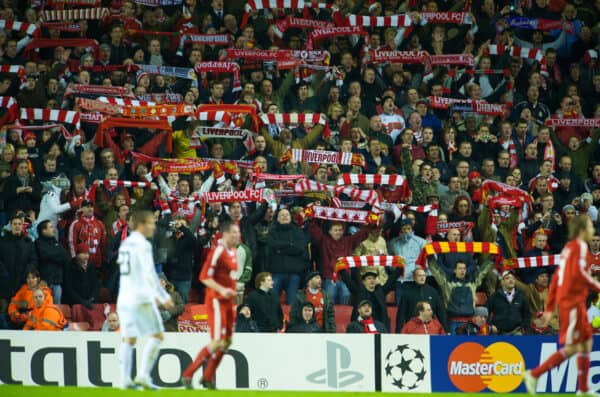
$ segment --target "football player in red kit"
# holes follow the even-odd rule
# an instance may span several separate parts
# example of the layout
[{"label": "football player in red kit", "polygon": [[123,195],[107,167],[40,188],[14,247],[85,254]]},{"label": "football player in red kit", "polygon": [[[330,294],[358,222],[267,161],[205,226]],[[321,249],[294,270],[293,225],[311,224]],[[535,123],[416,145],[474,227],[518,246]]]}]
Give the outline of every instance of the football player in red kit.
[{"label": "football player in red kit", "polygon": [[600,283],[593,278],[588,270],[591,257],[588,245],[594,235],[594,229],[591,219],[586,215],[578,215],[569,221],[569,236],[571,240],[565,245],[561,253],[560,264],[552,279],[546,309],[543,318],[546,323],[551,319],[554,308],[558,307],[560,328],[559,343],[564,346],[552,355],[543,363],[530,371],[525,371],[524,378],[525,385],[529,394],[535,394],[538,379],[542,374],[559,365],[573,355],[577,353],[578,377],[578,390],[580,394],[589,394],[588,381],[588,374],[590,363],[589,354],[592,348],[592,329],[587,319],[586,300],[589,290],[600,292]]},{"label": "football player in red kit", "polygon": [[222,221],[219,228],[222,236],[217,245],[211,249],[205,261],[200,277],[201,282],[206,286],[205,304],[208,309],[208,314],[211,337],[211,342],[200,351],[194,361],[182,374],[181,382],[184,387],[191,388],[192,377],[199,367],[206,363],[201,383],[206,388],[215,389],[215,378],[216,370],[224,354],[230,346],[234,325],[234,298],[236,294],[236,282],[235,275],[238,269],[237,256],[237,247],[240,242],[240,230],[237,224],[227,221]]}]

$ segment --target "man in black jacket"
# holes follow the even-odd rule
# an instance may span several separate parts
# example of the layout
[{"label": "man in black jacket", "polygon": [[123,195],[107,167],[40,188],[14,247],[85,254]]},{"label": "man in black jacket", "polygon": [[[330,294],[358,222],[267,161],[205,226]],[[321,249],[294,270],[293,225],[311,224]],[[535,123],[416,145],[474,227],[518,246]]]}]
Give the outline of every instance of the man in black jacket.
[{"label": "man in black jacket", "polygon": [[97,297],[99,290],[99,283],[96,269],[89,263],[90,254],[88,245],[83,243],[76,246],[76,255],[72,260],[65,273],[64,286],[64,302],[71,305],[80,304],[84,306],[88,309],[92,309],[92,305]]},{"label": "man in black jacket", "polygon": [[315,316],[315,308],[311,302],[305,302],[302,306],[300,312],[300,316],[296,318],[290,319],[294,322],[288,326],[285,333],[322,333],[323,331],[319,326],[316,321]]},{"label": "man in black jacket", "polygon": [[310,302],[313,306],[315,313],[315,317],[318,325],[326,333],[336,333],[336,327],[334,305],[326,291],[322,289],[322,275],[318,272],[310,272],[306,278],[306,288],[297,292],[294,301],[291,306],[290,317],[290,321],[292,326],[296,318],[300,318],[302,309],[306,302]]},{"label": "man in black jacket", "polygon": [[257,252],[256,233],[254,226],[259,223],[263,219],[268,207],[267,202],[263,200],[262,204],[258,205],[254,211],[250,212],[247,216],[243,216],[241,204],[240,202],[234,202],[229,205],[229,218],[240,227],[240,229],[242,236],[242,240],[250,249],[253,253]]},{"label": "man in black jacket", "polygon": [[194,236],[191,232],[185,216],[181,215],[177,215],[173,222],[171,243],[169,251],[167,255],[167,262],[164,270],[168,278],[182,297],[184,304],[187,304],[192,281],[192,273],[194,266],[194,255],[196,240]]},{"label": "man in black jacket", "polygon": [[0,314],[5,314],[8,306],[8,301],[25,282],[27,273],[30,270],[37,269],[37,257],[34,245],[31,239],[23,234],[23,224],[24,220],[21,214],[14,214],[10,220],[10,231],[6,232],[0,239]]},{"label": "man in black jacket", "polygon": [[418,302],[424,301],[429,303],[433,311],[442,325],[447,329],[446,316],[446,310],[440,296],[436,290],[426,283],[426,273],[421,267],[417,267],[413,272],[413,278],[414,282],[403,292],[400,306],[398,306],[396,321],[396,332],[399,333],[405,323],[414,316],[416,306]]},{"label": "man in black jacket", "polygon": [[367,300],[363,300],[358,305],[358,316],[354,317],[355,319],[347,326],[347,333],[365,333],[369,334],[384,333],[388,333],[388,330],[383,323],[373,318],[372,313],[372,307],[371,302]]},{"label": "man in black jacket", "polygon": [[527,300],[522,291],[515,287],[515,276],[512,271],[507,270],[502,273],[501,284],[501,288],[491,295],[488,301],[488,309],[491,321],[490,321],[492,333],[515,335],[522,335],[529,325],[530,321],[530,313]]},{"label": "man in black jacket", "polygon": [[279,298],[272,292],[273,284],[272,275],[267,272],[263,272],[256,275],[255,284],[256,289],[249,294],[247,298],[247,304],[250,308],[260,332],[276,332],[282,328],[283,324],[283,314]]},{"label": "man in black jacket", "polygon": [[395,283],[400,274],[400,269],[395,267],[393,271],[388,272],[388,278],[384,286],[377,284],[378,272],[372,267],[362,274],[360,283],[358,280],[359,269],[353,267],[351,276],[347,270],[341,270],[339,274],[350,290],[354,304],[354,308],[352,314],[352,318],[356,318],[359,314],[357,303],[365,300],[369,300],[372,310],[372,315],[375,320],[382,322],[388,331],[390,328],[390,320],[387,312],[386,295],[395,288]]},{"label": "man in black jacket", "polygon": [[64,273],[71,259],[69,254],[64,247],[61,246],[56,239],[56,229],[50,220],[46,220],[37,225],[37,232],[39,237],[35,243],[36,253],[39,259],[39,269],[42,280],[46,281],[52,292],[54,304],[60,304],[62,295],[62,286],[64,278]]}]

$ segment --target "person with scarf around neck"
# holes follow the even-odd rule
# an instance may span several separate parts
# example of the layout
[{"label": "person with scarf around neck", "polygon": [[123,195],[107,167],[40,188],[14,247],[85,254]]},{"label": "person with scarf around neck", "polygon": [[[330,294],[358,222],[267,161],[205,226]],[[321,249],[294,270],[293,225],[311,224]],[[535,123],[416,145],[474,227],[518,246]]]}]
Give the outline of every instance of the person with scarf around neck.
[{"label": "person with scarf around neck", "polygon": [[92,265],[98,269],[102,267],[104,255],[106,248],[107,235],[104,224],[94,216],[94,209],[92,201],[84,200],[81,207],[78,218],[69,226],[68,239],[69,251],[73,259],[76,255],[76,249],[79,244],[87,244],[90,256],[89,260]]},{"label": "person with scarf around neck", "polygon": [[437,319],[433,317],[434,314],[430,304],[427,302],[422,301],[417,303],[416,308],[416,316],[412,318],[406,323],[404,325],[399,333],[404,334],[436,335],[447,335],[441,323]]},{"label": "person with scarf around neck", "polygon": [[358,315],[354,317],[355,319],[347,326],[347,333],[358,333],[373,334],[388,333],[388,330],[382,322],[375,320],[372,316],[372,306],[370,300],[362,300],[357,307]]}]

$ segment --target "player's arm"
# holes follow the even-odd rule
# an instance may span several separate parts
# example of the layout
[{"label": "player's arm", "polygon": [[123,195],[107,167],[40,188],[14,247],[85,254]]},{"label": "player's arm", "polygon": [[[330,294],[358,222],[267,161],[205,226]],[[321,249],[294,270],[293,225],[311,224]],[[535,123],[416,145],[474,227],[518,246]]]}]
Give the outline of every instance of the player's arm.
[{"label": "player's arm", "polygon": [[213,290],[225,298],[233,297],[237,295],[236,291],[230,288],[225,287],[214,280],[214,276],[218,262],[219,258],[223,253],[224,249],[222,246],[218,245],[211,251],[204,264],[199,278],[202,283],[208,288]]},{"label": "player's arm", "polygon": [[[129,259],[133,262],[132,265],[137,265],[137,269],[143,270],[143,277],[149,289],[154,292],[154,297],[157,302],[168,309],[174,306],[170,296],[162,286],[156,273],[152,251],[150,244],[148,242],[148,247],[140,247],[141,254],[139,256],[135,255]],[[134,261],[140,261],[136,264]]]}]

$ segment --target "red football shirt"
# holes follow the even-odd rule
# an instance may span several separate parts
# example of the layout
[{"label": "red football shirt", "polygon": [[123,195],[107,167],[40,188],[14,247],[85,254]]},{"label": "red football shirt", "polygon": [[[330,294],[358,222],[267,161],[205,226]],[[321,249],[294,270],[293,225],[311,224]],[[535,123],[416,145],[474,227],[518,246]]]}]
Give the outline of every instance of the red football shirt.
[{"label": "red football shirt", "polygon": [[[236,290],[236,281],[238,268],[237,257],[237,249],[227,249],[221,239],[216,246],[210,249],[209,253],[203,265],[202,271],[199,278],[201,281],[209,279],[213,279],[217,283],[226,288]],[[207,302],[213,298],[225,300],[222,296],[212,289],[207,288],[205,300]],[[233,301],[233,297],[229,299]]]}]

